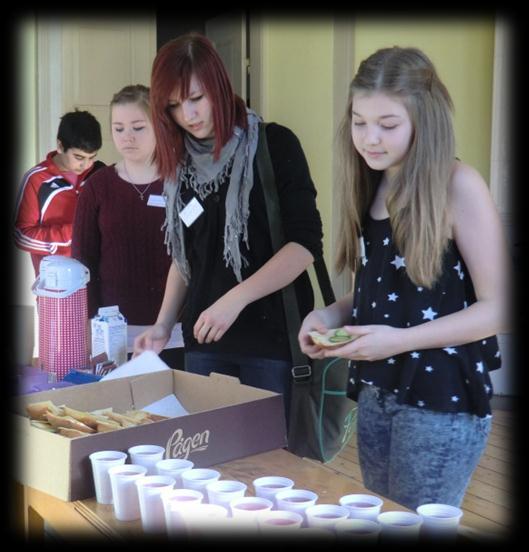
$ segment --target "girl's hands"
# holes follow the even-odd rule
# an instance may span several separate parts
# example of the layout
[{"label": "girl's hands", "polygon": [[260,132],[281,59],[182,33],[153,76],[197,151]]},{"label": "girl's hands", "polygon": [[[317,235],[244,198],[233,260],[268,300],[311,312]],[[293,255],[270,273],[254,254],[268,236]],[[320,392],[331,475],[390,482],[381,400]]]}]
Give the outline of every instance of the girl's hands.
[{"label": "girl's hands", "polygon": [[329,323],[330,322],[324,310],[321,310],[315,310],[308,314],[303,321],[298,335],[298,339],[301,351],[311,358],[318,359],[325,358],[325,349],[315,344],[309,334],[310,331],[317,331],[324,334],[328,329]]},{"label": "girl's hands", "polygon": [[198,343],[209,343],[219,341],[222,337],[235,321],[246,304],[239,294],[228,292],[200,314],[193,328],[193,334]]},{"label": "girl's hands", "polygon": [[137,336],[134,341],[134,346],[133,357],[137,356],[146,350],[152,350],[158,354],[163,350],[170,337],[170,331],[162,324],[155,324]]},{"label": "girl's hands", "polygon": [[350,343],[330,349],[324,349],[321,357],[312,357],[315,358],[338,357],[347,358],[353,360],[370,361],[374,361],[390,357],[394,355],[399,354],[407,350],[404,345],[403,332],[407,331],[403,328],[396,328],[391,326],[381,325],[347,326],[343,329],[356,338]]}]

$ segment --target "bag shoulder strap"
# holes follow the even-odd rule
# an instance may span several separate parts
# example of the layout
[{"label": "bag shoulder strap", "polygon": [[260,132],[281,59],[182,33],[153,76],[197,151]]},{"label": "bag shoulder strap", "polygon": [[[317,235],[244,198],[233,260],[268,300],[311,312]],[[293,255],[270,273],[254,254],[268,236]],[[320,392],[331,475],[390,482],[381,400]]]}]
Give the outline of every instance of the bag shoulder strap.
[{"label": "bag shoulder strap", "polygon": [[[256,156],[256,162],[262,185],[270,231],[273,251],[277,252],[285,244],[285,240],[281,216],[279,199],[274,172],[270,156],[266,134],[266,123],[259,123],[259,135]],[[295,366],[308,365],[308,359],[301,351],[297,337],[301,323],[295,287],[293,283],[282,289],[282,294],[292,360]],[[315,271],[325,305],[335,302],[335,297],[323,256],[314,260]]]}]

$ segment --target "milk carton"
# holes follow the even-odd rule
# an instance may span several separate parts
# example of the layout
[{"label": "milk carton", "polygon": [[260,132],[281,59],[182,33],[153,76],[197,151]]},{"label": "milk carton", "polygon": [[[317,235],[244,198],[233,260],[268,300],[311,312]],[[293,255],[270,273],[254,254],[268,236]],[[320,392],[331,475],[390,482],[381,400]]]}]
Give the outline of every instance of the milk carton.
[{"label": "milk carton", "polygon": [[92,357],[105,352],[109,360],[113,360],[119,366],[127,361],[127,323],[125,318],[119,311],[119,306],[115,306],[103,307],[98,309],[98,314],[91,321],[92,345]]}]

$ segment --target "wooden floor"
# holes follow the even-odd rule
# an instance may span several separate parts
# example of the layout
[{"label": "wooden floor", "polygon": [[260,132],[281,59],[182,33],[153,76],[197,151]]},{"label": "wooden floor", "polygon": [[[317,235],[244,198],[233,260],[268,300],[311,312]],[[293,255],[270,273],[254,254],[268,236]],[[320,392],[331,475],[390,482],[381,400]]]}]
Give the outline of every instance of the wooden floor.
[{"label": "wooden floor", "polygon": [[[493,410],[492,428],[485,453],[483,454],[467,490],[462,506],[464,512],[462,523],[474,529],[499,537],[508,536],[513,526],[515,515],[514,510],[516,501],[513,477],[514,469],[514,456],[519,450],[514,438],[514,412],[506,410]],[[353,434],[349,443],[333,461],[326,464],[328,468],[362,482],[356,444],[356,433]]]}]

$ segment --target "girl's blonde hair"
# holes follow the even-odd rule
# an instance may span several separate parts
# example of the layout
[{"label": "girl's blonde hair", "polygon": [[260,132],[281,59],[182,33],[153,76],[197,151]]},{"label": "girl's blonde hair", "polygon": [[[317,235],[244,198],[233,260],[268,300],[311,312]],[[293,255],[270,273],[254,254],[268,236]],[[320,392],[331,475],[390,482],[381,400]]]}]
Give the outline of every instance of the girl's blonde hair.
[{"label": "girl's blonde hair", "polygon": [[391,190],[386,201],[396,246],[406,260],[406,270],[411,280],[417,285],[432,288],[441,273],[443,257],[449,238],[448,187],[454,162],[455,144],[452,122],[452,101],[446,88],[440,80],[432,63],[419,49],[394,47],[379,50],[363,61],[350,85],[348,103],[339,131],[341,173],[337,184],[340,213],[340,222],[336,262],[338,272],[348,268],[355,272],[359,255],[359,238],[364,218],[368,212],[383,173],[369,168],[354,146],[352,140],[352,102],[355,94],[384,93],[402,102],[409,115],[413,130],[409,150],[396,176],[392,181]]},{"label": "girl's blonde hair", "polygon": [[137,104],[146,114],[152,121],[150,103],[150,92],[149,88],[141,84],[137,84],[135,85],[128,85],[124,87],[118,92],[114,94],[110,103],[110,108],[116,105],[122,105],[132,103]]}]

